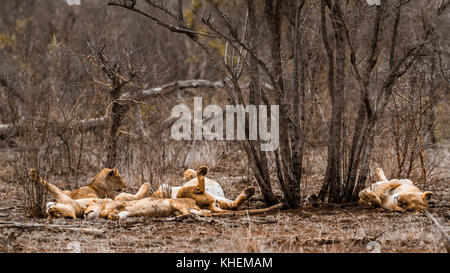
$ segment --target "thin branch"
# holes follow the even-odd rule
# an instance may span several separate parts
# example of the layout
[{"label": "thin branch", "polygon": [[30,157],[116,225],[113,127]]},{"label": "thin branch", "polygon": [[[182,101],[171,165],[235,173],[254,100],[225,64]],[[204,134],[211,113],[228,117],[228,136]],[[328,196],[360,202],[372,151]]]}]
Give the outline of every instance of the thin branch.
[{"label": "thin branch", "polygon": [[200,32],[197,32],[193,30],[179,27],[171,24],[166,23],[155,17],[138,9],[121,4],[113,2],[108,2],[107,5],[112,6],[121,7],[132,11],[140,14],[150,19],[156,23],[157,24],[168,29],[173,32],[186,34],[190,36],[195,35],[203,36],[213,38],[220,38],[219,36],[212,34]]},{"label": "thin branch", "polygon": [[[210,88],[221,89],[225,88],[226,79],[223,81],[212,81],[201,79],[197,79],[193,80],[176,81],[160,86],[133,93],[124,93],[114,102],[121,103],[130,103],[130,102],[138,104],[140,100],[147,100],[153,98],[170,95],[173,92],[184,89],[193,88]],[[85,119],[74,123],[73,126],[81,130],[86,131],[101,127],[106,125],[108,120],[108,110],[104,117]],[[21,134],[21,129],[26,118],[21,118],[17,124],[0,124],[0,139],[12,138]],[[260,85],[267,90],[274,90],[273,86],[264,82]],[[63,126],[67,123],[57,121],[59,122],[54,122],[56,126]],[[241,88],[249,88],[249,83],[241,85]]]}]

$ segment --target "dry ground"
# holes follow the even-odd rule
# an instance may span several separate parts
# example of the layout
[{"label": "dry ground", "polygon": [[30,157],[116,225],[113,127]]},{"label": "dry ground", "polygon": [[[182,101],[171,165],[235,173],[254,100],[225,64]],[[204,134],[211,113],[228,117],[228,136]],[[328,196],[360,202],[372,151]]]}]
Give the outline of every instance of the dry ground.
[{"label": "dry ground", "polygon": [[[69,219],[38,219],[26,217],[22,207],[20,191],[5,169],[5,165],[0,165],[4,172],[0,177],[0,222],[14,222],[40,224],[48,226],[22,230],[14,228],[0,227],[0,252],[368,252],[372,251],[391,252],[446,252],[437,229],[423,213],[409,213],[403,214],[353,206],[341,208],[314,208],[308,205],[300,210],[276,212],[266,215],[217,217],[201,220],[190,218],[179,221],[164,222],[153,219],[138,218],[121,221]],[[429,210],[445,228],[450,226],[450,200],[448,188],[450,180],[448,175],[435,182],[426,189],[435,193]],[[243,188],[249,184],[244,175],[233,171],[216,168],[209,175],[223,183],[226,195],[234,196]],[[260,196],[256,195],[244,207],[263,207]],[[317,184],[311,183],[310,187],[317,187]]]}]

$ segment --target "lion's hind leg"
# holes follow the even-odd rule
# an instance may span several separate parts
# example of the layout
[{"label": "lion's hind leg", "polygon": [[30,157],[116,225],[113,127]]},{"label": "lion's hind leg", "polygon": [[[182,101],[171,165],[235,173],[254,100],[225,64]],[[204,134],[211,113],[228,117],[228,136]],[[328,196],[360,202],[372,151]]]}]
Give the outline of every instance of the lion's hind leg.
[{"label": "lion's hind leg", "polygon": [[35,169],[30,169],[28,173],[29,177],[33,182],[41,184],[44,188],[45,188],[58,199],[64,199],[69,196],[63,191],[54,185],[48,182],[42,178],[40,177],[38,177],[37,172]]},{"label": "lion's hind leg", "polygon": [[220,208],[226,210],[234,210],[238,208],[243,202],[247,200],[252,196],[253,196],[255,192],[255,188],[251,186],[243,190],[235,200],[233,201],[223,198],[217,199],[217,203]]},{"label": "lion's hind leg", "polygon": [[383,168],[376,168],[375,170],[375,174],[377,178],[378,181],[388,181],[385,175],[383,170],[381,169]]},{"label": "lion's hind leg", "polygon": [[30,169],[28,174],[30,179],[34,181],[34,182],[38,182],[51,193],[57,198],[57,203],[51,203],[47,205],[47,213],[52,217],[67,217],[76,218],[76,216],[81,215],[83,209],[79,204],[63,191],[54,185],[45,180],[37,175],[36,169]]},{"label": "lion's hind leg", "polygon": [[233,205],[233,209],[235,209],[239,207],[243,202],[247,200],[254,195],[256,190],[254,187],[250,186],[243,190],[238,197],[234,200]]}]

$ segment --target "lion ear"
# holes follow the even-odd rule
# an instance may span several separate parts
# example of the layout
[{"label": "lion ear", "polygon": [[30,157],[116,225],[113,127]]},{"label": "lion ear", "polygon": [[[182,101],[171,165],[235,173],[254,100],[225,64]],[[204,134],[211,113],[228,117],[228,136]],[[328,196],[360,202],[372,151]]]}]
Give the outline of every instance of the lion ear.
[{"label": "lion ear", "polygon": [[432,197],[433,193],[429,191],[427,191],[423,193],[422,196],[424,199],[428,201]]},{"label": "lion ear", "polygon": [[115,170],[111,170],[108,174],[108,177],[112,177],[115,173]]}]

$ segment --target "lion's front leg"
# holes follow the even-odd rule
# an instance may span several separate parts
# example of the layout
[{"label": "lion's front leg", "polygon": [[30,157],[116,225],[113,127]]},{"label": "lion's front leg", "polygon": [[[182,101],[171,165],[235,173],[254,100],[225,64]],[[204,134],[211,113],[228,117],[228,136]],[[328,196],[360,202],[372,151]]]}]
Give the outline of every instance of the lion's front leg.
[{"label": "lion's front leg", "polygon": [[406,210],[401,207],[397,205],[395,205],[390,208],[390,209],[397,212],[405,212]]},{"label": "lion's front leg", "polygon": [[97,218],[101,215],[100,214],[102,208],[102,205],[97,203],[98,202],[91,202],[85,209],[83,213],[85,219],[92,219]]},{"label": "lion's front leg", "polygon": [[126,201],[139,200],[145,197],[145,196],[150,190],[150,184],[148,183],[143,183],[140,188],[136,194],[122,193],[117,196],[116,196],[114,200],[119,201]]},{"label": "lion's front leg", "polygon": [[132,214],[128,211],[124,210],[125,211],[117,212],[113,212],[109,213],[107,219],[110,220],[121,220],[129,217]]},{"label": "lion's front leg", "polygon": [[369,204],[369,205],[381,207],[381,200],[374,192],[367,189],[360,191],[359,195],[360,201],[359,199],[359,204]]},{"label": "lion's front leg", "polygon": [[375,174],[377,178],[377,181],[383,181],[387,182],[388,181],[382,169],[380,168],[376,168],[375,170]]},{"label": "lion's front leg", "polygon": [[125,208],[126,202],[124,201],[108,201],[102,205],[101,211],[99,217],[109,219],[109,215],[115,213],[117,213]]}]

